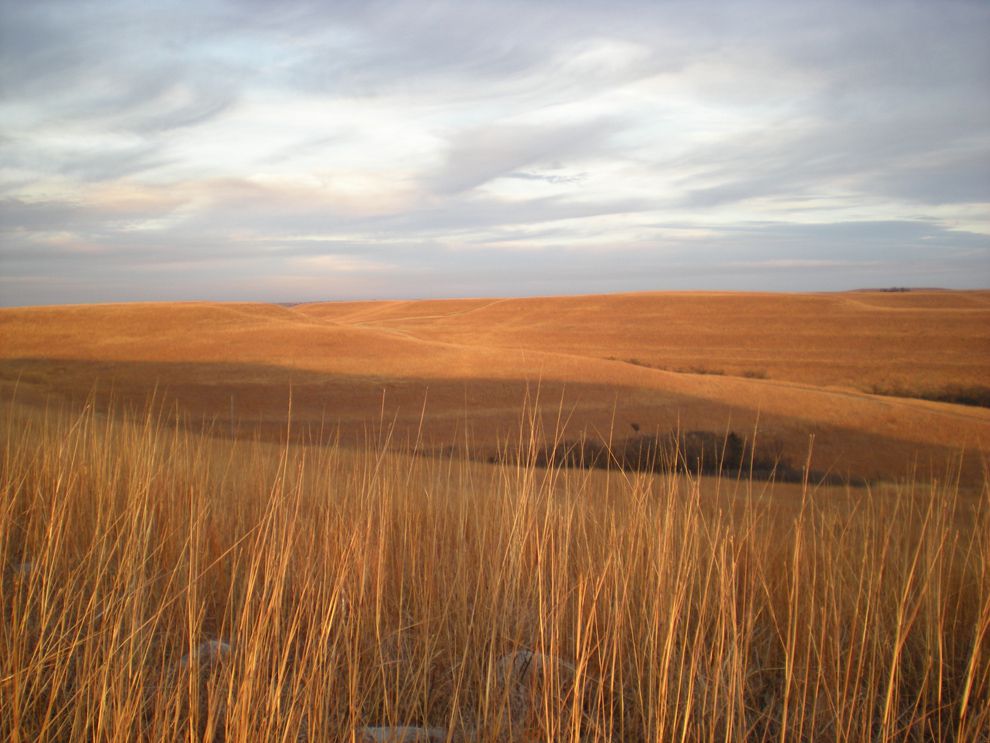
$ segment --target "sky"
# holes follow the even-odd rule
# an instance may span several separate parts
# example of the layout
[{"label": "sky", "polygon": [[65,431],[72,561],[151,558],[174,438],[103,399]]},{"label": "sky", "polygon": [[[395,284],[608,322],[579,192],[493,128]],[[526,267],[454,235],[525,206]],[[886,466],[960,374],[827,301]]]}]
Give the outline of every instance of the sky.
[{"label": "sky", "polygon": [[891,286],[990,288],[990,2],[965,0],[864,2],[573,0],[328,1],[212,0],[0,0],[0,305],[26,305],[145,300],[247,300],[289,302],[348,299],[535,295],[685,289],[826,291]]}]

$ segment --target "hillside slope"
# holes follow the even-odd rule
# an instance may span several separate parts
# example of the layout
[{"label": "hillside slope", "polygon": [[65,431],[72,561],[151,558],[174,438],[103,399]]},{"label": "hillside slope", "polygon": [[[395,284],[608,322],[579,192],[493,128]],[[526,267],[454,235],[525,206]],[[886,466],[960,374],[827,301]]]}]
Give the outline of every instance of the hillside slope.
[{"label": "hillside slope", "polygon": [[[518,429],[524,397],[539,394],[548,428],[562,416],[569,429],[604,438],[675,428],[750,432],[756,426],[794,461],[802,461],[813,435],[816,462],[826,469],[861,477],[898,476],[914,464],[940,466],[952,451],[990,452],[990,410],[868,393],[875,389],[913,393],[979,386],[990,377],[990,292],[912,292],[791,295],[673,293],[525,299],[309,304],[289,308],[263,304],[142,304],[9,309],[0,311],[0,383],[24,400],[40,403],[53,394],[69,401],[83,400],[96,386],[99,395],[140,403],[153,393],[173,401],[191,416],[219,422],[218,430],[231,431],[230,418],[245,430],[283,429],[291,391],[293,420],[302,428],[338,429],[346,439],[357,439],[373,424],[389,423],[399,433],[439,447],[461,440],[469,432],[473,446],[485,449]],[[981,456],[969,457],[968,477],[981,476]]]}]

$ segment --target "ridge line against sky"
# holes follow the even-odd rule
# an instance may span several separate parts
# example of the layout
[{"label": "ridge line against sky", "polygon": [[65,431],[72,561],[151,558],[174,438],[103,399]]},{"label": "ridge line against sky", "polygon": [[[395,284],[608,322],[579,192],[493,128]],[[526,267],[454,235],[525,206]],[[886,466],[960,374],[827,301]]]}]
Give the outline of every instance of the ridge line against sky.
[{"label": "ridge line against sky", "polygon": [[334,299],[533,295],[681,289],[837,290],[871,286],[990,287],[990,3],[960,0],[941,2],[694,2],[503,0],[428,2],[176,1],[0,0],[0,305],[187,299],[297,302]]}]

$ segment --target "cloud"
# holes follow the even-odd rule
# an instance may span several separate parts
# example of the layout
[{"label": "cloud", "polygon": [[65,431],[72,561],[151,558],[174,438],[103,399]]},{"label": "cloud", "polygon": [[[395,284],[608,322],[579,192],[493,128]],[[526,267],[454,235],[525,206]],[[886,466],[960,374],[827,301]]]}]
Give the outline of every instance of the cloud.
[{"label": "cloud", "polygon": [[587,179],[588,175],[585,171],[571,175],[562,175],[551,173],[539,173],[520,171],[516,171],[511,173],[506,174],[505,177],[522,180],[535,181],[540,181],[555,185],[560,184],[572,184],[579,183]]},{"label": "cloud", "polygon": [[336,274],[364,273],[371,272],[376,273],[395,268],[389,264],[379,261],[366,259],[360,256],[328,254],[329,255],[314,255],[296,259],[292,264],[308,272],[314,272]]},{"label": "cloud", "polygon": [[922,204],[934,205],[955,204],[990,204],[990,142],[983,145],[975,145],[968,153],[952,152],[939,153],[920,162],[907,161],[873,173],[865,180],[864,189],[874,193],[883,193],[895,198],[901,198]]},{"label": "cloud", "polygon": [[181,25],[175,21],[182,4],[146,3],[138,10],[126,3],[90,3],[56,2],[20,3],[6,2],[0,10],[4,30],[0,55],[0,86],[8,103],[30,103],[40,113],[75,120],[112,118],[131,128],[168,129],[193,123],[218,112],[232,100],[237,69],[210,51],[202,10]]},{"label": "cloud", "polygon": [[[990,121],[990,5],[973,0],[785,3],[781,0],[718,0],[714,3],[580,0],[269,1],[0,0],[0,266],[4,302],[78,297],[173,296],[168,280],[204,296],[313,290],[306,275],[353,276],[360,291],[392,293],[575,291],[694,285],[815,288],[897,283],[988,284]],[[184,280],[193,265],[202,282]]]},{"label": "cloud", "polygon": [[773,122],[762,131],[752,131],[733,136],[711,145],[695,147],[690,153],[662,165],[672,165],[686,173],[681,182],[686,191],[682,201],[689,206],[708,207],[765,197],[811,195],[840,191],[893,200],[904,198],[930,204],[987,202],[990,198],[985,166],[990,160],[990,138],[978,135],[956,117],[959,109],[912,112],[904,110],[916,104],[912,102],[866,119],[861,117],[811,123],[803,122]]},{"label": "cloud", "polygon": [[432,189],[441,194],[454,194],[473,189],[499,177],[510,175],[522,168],[534,165],[557,165],[569,158],[586,160],[600,153],[617,127],[612,121],[596,121],[582,124],[551,126],[517,125],[499,124],[459,131],[448,139],[447,153],[442,166],[428,179]]}]

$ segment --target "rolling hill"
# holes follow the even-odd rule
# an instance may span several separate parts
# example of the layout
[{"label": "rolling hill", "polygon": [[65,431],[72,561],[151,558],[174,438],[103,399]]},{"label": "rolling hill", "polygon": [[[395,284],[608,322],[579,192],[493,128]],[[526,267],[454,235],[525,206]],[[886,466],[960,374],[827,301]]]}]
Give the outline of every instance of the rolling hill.
[{"label": "rolling hill", "polygon": [[388,425],[397,441],[415,437],[426,447],[460,445],[481,456],[518,431],[527,394],[547,430],[565,420],[568,434],[610,439],[675,428],[758,435],[793,462],[804,462],[812,438],[815,469],[853,478],[898,478],[914,467],[944,472],[950,457],[965,449],[964,479],[979,480],[990,445],[990,409],[922,399],[985,390],[990,379],[990,292],[917,291],[819,294],[665,293],[535,298],[324,303],[296,305],[191,303],[39,307],[0,310],[0,386],[22,404],[44,405],[52,396],[76,405],[92,394],[140,406],[153,394],[176,405],[193,420],[211,421],[217,434],[257,432],[275,436],[284,431],[290,396],[293,423],[299,435],[339,434],[344,441],[359,441],[370,429]]}]

